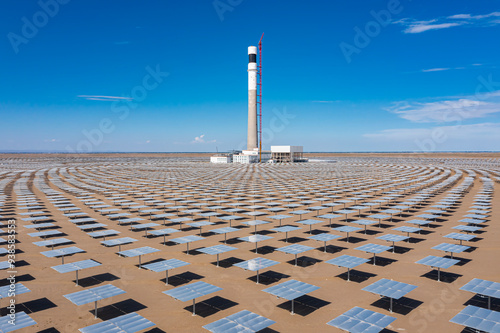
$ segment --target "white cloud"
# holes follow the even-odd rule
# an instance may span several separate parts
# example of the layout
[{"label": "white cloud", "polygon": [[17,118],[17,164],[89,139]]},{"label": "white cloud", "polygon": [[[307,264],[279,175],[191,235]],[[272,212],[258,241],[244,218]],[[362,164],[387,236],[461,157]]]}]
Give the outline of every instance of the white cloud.
[{"label": "white cloud", "polygon": [[478,124],[445,126],[443,126],[428,128],[416,128],[410,129],[406,128],[394,129],[388,129],[380,131],[376,133],[367,133],[362,136],[373,139],[398,140],[409,140],[420,139],[432,135],[432,132],[439,130],[446,134],[451,138],[456,138],[464,139],[473,136],[479,137],[486,136],[491,139],[491,135],[496,137],[500,137],[500,123],[480,123]]},{"label": "white cloud", "polygon": [[418,102],[413,103],[405,102],[396,102],[387,110],[396,114],[402,118],[413,122],[422,123],[434,122],[439,123],[453,122],[462,121],[468,119],[481,118],[496,113],[500,113],[500,91],[496,91],[489,93],[485,93],[476,95],[424,103]]},{"label": "white cloud", "polygon": [[421,71],[423,72],[429,72],[444,71],[450,70],[452,68],[433,68],[429,69],[425,69]]},{"label": "white cloud", "polygon": [[205,141],[204,136],[205,138],[205,134],[203,134],[199,136],[194,138],[194,140],[190,143],[195,143],[193,144],[200,143],[200,144],[207,143],[214,143],[216,142],[215,138],[214,140]]},{"label": "white cloud", "polygon": [[449,19],[470,19],[471,17],[471,15],[469,14],[455,14],[457,15],[448,16]]},{"label": "white cloud", "polygon": [[454,15],[447,17],[450,19],[462,19],[475,20],[479,20],[487,18],[493,18],[500,17],[500,12],[494,12],[487,14],[483,15],[479,15],[463,14]]},{"label": "white cloud", "polygon": [[500,12],[492,12],[492,13],[481,15],[461,14],[457,14],[425,21],[421,21],[408,18],[404,18],[393,23],[402,25],[406,28],[402,32],[414,34],[432,30],[437,30],[460,26],[492,26],[500,24],[499,16],[500,18]]},{"label": "white cloud", "polygon": [[79,95],[76,97],[86,99],[86,100],[105,101],[117,101],[128,100],[132,100],[132,98],[130,97],[109,96],[98,95]]},{"label": "white cloud", "polygon": [[430,30],[435,30],[444,29],[461,25],[462,24],[456,23],[446,23],[436,24],[416,23],[412,23],[403,31],[406,33],[419,33]]},{"label": "white cloud", "polygon": [[472,64],[469,66],[449,67],[439,67],[426,69],[422,69],[420,72],[426,73],[427,72],[436,72],[454,70],[461,70],[465,69],[470,68],[470,66],[482,66],[482,64]]},{"label": "white cloud", "polygon": [[194,138],[193,143],[204,143],[204,139],[203,139],[205,135],[203,134],[197,137],[195,137],[195,140]]},{"label": "white cloud", "polygon": [[415,129],[390,129],[382,130],[378,132],[374,133],[367,133],[362,136],[364,137],[374,139],[397,140],[397,141],[404,140],[409,140],[419,138],[426,135],[430,134],[431,130],[423,128],[419,128]]}]

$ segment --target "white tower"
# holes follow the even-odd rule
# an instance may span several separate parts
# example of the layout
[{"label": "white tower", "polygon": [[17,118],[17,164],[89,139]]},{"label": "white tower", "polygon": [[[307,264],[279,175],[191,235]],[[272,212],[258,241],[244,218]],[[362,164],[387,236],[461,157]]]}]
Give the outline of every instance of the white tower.
[{"label": "white tower", "polygon": [[247,145],[247,149],[252,150],[258,148],[257,135],[258,134],[257,127],[257,65],[256,61],[257,55],[257,47],[251,45],[248,49],[249,58],[248,69],[248,122]]}]

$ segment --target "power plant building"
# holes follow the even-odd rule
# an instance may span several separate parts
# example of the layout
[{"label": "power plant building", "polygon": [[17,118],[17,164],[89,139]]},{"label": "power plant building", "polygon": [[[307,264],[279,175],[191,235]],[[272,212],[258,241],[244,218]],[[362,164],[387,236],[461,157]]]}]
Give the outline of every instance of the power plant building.
[{"label": "power plant building", "polygon": [[303,146],[271,146],[271,159],[276,163],[287,163],[304,162],[305,160],[303,156]]},{"label": "power plant building", "polygon": [[[251,45],[248,49],[248,55],[249,59],[248,66],[248,112],[247,135],[247,150],[244,150],[239,153],[217,154],[211,157],[211,163],[239,163],[243,164],[268,162],[285,163],[303,162],[307,160],[303,158],[303,146],[271,146],[271,151],[261,151],[259,148],[258,135],[257,96],[262,96],[257,94],[257,85],[258,87],[257,76],[262,72],[258,72],[263,68],[257,66],[257,47]],[[259,85],[262,85],[262,81],[260,81]],[[260,145],[262,148],[262,141]]]},{"label": "power plant building", "polygon": [[212,163],[219,163],[217,164],[226,163],[232,163],[233,161],[232,154],[218,154],[211,156],[210,161]]}]

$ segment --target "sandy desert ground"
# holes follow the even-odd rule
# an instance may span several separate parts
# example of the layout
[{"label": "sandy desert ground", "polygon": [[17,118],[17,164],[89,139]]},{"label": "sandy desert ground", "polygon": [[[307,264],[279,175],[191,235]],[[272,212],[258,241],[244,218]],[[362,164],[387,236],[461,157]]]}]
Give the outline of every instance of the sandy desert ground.
[{"label": "sandy desert ground", "polygon": [[[17,228],[16,281],[31,290],[16,297],[17,311],[25,311],[37,324],[15,332],[75,332],[79,329],[134,312],[156,325],[141,332],[209,332],[202,327],[245,309],[276,322],[261,332],[341,332],[326,323],[356,306],[396,318],[383,332],[462,332],[465,328],[449,321],[468,305],[487,307],[486,299],[459,289],[474,278],[500,282],[500,207],[499,203],[500,161],[498,153],[422,155],[402,154],[312,154],[308,157],[335,159],[335,163],[310,163],[279,165],[214,165],[206,162],[207,154],[96,154],[79,156],[50,154],[0,154],[0,211],[3,233],[0,237],[7,240],[7,220],[15,219]],[[457,240],[442,237],[452,233],[466,233],[456,229],[472,209],[483,213],[481,229],[471,234],[476,238],[462,243],[470,248],[452,257],[460,261],[455,265],[442,271],[439,282],[435,268],[414,263],[430,255],[449,258],[450,254],[431,248],[441,243],[460,244]],[[121,246],[121,251],[149,246],[160,251],[142,256],[142,265],[176,258],[190,264],[169,271],[169,284],[165,285],[165,273],[138,268],[139,258],[118,256],[118,247],[102,246],[103,237],[90,237],[89,232],[114,230],[120,232],[104,239],[134,238],[135,242]],[[53,223],[38,231],[60,231],[45,240],[66,239],[71,242],[53,246],[57,250],[74,246],[85,252],[64,257],[65,264],[91,259],[102,265],[81,270],[77,287],[74,272],[60,274],[51,267],[61,265],[63,259],[46,257],[43,253],[52,247],[33,244],[45,239],[34,235],[33,223]],[[410,240],[396,243],[395,248],[378,254],[374,265],[372,254],[355,249],[367,244],[393,245],[377,237],[387,234],[407,235],[393,228],[414,225],[407,222],[416,219],[429,221],[420,233],[412,233]],[[390,301],[362,289],[384,278],[418,286],[393,305],[393,312],[388,311]],[[126,293],[98,301],[98,319],[94,318],[94,304],[76,305],[63,296],[108,284],[120,288]],[[219,286],[222,290],[196,299],[196,316],[192,316],[192,301],[181,302],[162,292],[200,281]],[[294,301],[294,316],[291,312],[291,302],[261,291],[292,279],[320,287]],[[220,266],[215,265],[216,256],[200,253],[198,249],[224,244],[224,236],[210,231],[230,226],[223,216],[239,216],[230,223],[236,230],[227,234],[227,245],[236,249],[220,255]],[[256,283],[256,273],[233,265],[257,257],[273,260],[279,263],[260,272],[260,282]],[[346,269],[325,262],[343,255],[354,256],[371,260],[351,270],[351,281],[347,281]],[[254,234],[254,227],[243,224],[254,219],[270,222],[257,226],[257,234],[273,237],[258,243],[258,255],[254,244],[237,239]],[[201,228],[201,239],[190,243],[188,255],[186,244],[177,244],[171,239],[200,234],[200,229],[187,224],[201,221],[213,222]],[[294,256],[277,250],[293,243],[313,248],[298,255],[298,264],[294,265]],[[341,236],[328,242],[324,253],[323,243],[309,238],[320,233]],[[302,228],[288,233],[288,243],[284,234],[272,230],[281,224]],[[153,237],[151,231],[182,227],[180,231],[163,236]],[[346,233],[334,229],[343,226],[354,226],[362,229],[351,233],[347,243]],[[0,287],[8,285],[7,270],[0,270]],[[106,225],[91,231],[77,227],[94,223]],[[156,223],[147,231],[130,229],[147,223]],[[310,228],[298,222],[309,219],[319,221]],[[492,299],[491,310],[500,311],[500,300]],[[366,227],[355,223],[361,219],[377,222]],[[7,300],[1,299],[2,316],[6,315]],[[92,218],[90,222],[73,223],[75,218]],[[290,216],[281,221],[272,219],[275,214]],[[37,221],[25,221],[31,216],[47,216]],[[436,210],[434,218],[417,217]],[[118,222],[128,218],[140,218],[135,223]],[[392,215],[379,221],[373,214]],[[118,213],[129,214],[118,219],[109,216]],[[181,226],[171,220],[186,217]],[[352,211],[346,215],[337,211],[344,209]],[[335,214],[333,220],[320,216]],[[210,218],[198,214],[216,213]],[[1,254],[0,262],[7,260],[6,254]],[[73,218],[66,214],[81,213]]]}]

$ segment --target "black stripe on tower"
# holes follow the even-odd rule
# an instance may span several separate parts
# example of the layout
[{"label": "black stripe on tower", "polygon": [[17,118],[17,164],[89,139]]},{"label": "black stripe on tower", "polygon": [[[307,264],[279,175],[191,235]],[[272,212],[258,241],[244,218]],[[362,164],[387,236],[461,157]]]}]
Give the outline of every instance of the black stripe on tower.
[{"label": "black stripe on tower", "polygon": [[249,54],[249,63],[256,63],[256,54]]}]

